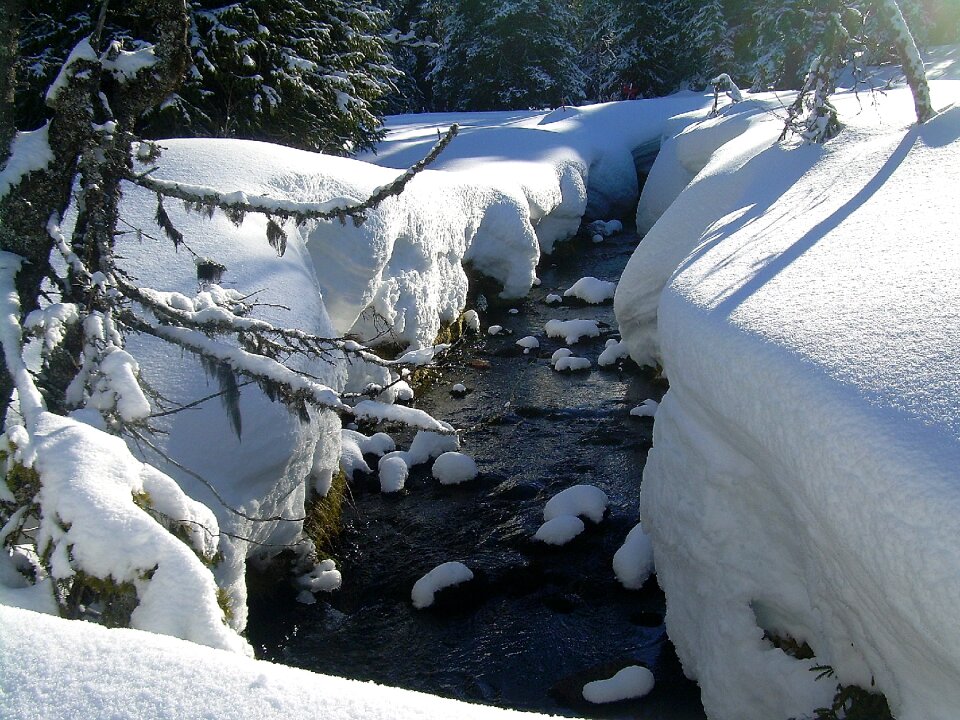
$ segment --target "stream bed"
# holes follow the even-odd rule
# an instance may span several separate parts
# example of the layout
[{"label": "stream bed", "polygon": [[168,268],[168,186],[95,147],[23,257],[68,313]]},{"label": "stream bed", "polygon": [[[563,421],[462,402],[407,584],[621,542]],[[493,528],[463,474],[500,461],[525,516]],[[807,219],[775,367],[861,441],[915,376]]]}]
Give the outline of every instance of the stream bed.
[{"label": "stream bed", "polygon": [[[547,294],[560,294],[583,275],[617,281],[639,238],[628,231],[597,244],[579,236],[540,263],[541,284],[524,299],[483,312],[483,330],[438,381],[420,391],[415,405],[461,429],[461,450],[476,459],[480,478],[460,486],[442,486],[430,476],[429,465],[414,467],[402,493],[380,494],[376,475],[355,477],[335,558],[344,578],[342,588],[310,605],[296,603],[293,590],[252,596],[249,635],[259,657],[319,672],[393,685],[448,697],[518,709],[582,717],[703,720],[698,687],[684,677],[663,624],[664,598],[653,577],[640,590],[626,591],[612,573],[611,559],[638,518],[640,477],[652,436],[652,419],[630,417],[629,410],[648,398],[659,400],[666,387],[630,362],[623,368],[598,368],[596,362],[607,338],[617,337],[612,305],[545,304]],[[548,546],[531,539],[542,521],[545,501],[564,488],[582,483],[600,486],[611,500],[606,518],[563,547]],[[580,694],[584,682],[609,677],[628,664],[642,664],[653,670],[657,686],[645,698],[600,706],[584,702]],[[559,374],[550,366],[550,355],[565,343],[545,337],[544,324],[551,319],[599,319],[604,334],[569,347],[592,362],[591,370]],[[473,583],[441,593],[434,608],[414,610],[409,593],[416,580],[435,566],[454,559],[466,563],[476,575]],[[530,334],[539,337],[541,348],[525,355],[515,341]],[[465,385],[469,393],[456,398],[449,391],[456,382]],[[509,334],[487,335],[486,328],[501,324]]]}]

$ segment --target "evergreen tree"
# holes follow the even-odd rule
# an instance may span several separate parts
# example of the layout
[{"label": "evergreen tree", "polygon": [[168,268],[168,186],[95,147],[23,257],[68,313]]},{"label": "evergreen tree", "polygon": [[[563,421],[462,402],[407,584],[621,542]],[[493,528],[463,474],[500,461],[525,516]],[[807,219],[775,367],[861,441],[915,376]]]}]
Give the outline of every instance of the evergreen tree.
[{"label": "evergreen tree", "polygon": [[666,94],[685,84],[694,72],[694,56],[685,35],[680,3],[674,2],[664,3],[627,0],[588,0],[582,4],[583,34],[586,38],[585,55],[590,72],[590,97],[601,100],[629,97],[648,97]]},{"label": "evergreen tree", "polygon": [[442,41],[431,71],[437,103],[446,109],[477,110],[554,106],[583,101],[585,78],[577,63],[578,54],[574,42],[577,19],[568,0],[464,0],[448,8],[442,20]]},{"label": "evergreen tree", "polygon": [[432,109],[433,99],[432,85],[427,77],[438,47],[436,38],[440,37],[440,3],[435,0],[381,0],[380,6],[387,14],[389,18],[387,25],[390,29],[383,36],[393,64],[401,73],[395,82],[395,90],[385,99],[388,113],[424,112]]},{"label": "evergreen tree", "polygon": [[[379,31],[386,15],[360,0],[245,0],[225,5],[217,0],[194,0],[189,4],[191,65],[185,84],[145,119],[142,128],[147,135],[223,136],[268,140],[307,149],[343,154],[357,148],[369,148],[380,137],[385,95],[392,91],[398,72],[391,63]],[[83,0],[40,0],[22,35],[24,62],[20,110],[23,124],[34,124],[46,112],[37,100],[76,41],[90,33],[96,20]],[[143,18],[118,7],[109,14],[109,30],[114,37],[135,38],[143,36]]]}]

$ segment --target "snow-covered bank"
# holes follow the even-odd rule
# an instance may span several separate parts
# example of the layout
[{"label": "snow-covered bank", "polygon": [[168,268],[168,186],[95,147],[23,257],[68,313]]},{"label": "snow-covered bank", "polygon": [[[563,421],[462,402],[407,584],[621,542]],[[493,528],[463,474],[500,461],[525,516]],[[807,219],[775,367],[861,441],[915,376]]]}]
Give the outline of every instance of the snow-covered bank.
[{"label": "snow-covered bank", "polygon": [[[615,303],[622,330],[635,360],[661,361],[672,385],[656,416],[654,445],[643,476],[642,523],[653,539],[659,581],[668,596],[667,627],[688,673],[700,682],[706,712],[718,720],[802,717],[830,703],[837,679],[816,680],[815,664],[832,665],[840,682],[883,692],[899,720],[953,719],[960,704],[960,632],[953,616],[960,587],[960,557],[954,545],[960,531],[960,260],[956,237],[960,214],[954,191],[960,181],[960,84],[953,50],[938,57],[931,94],[942,114],[921,128],[911,127],[912,99],[902,86],[861,105],[850,92],[836,97],[845,132],[824,147],[776,145],[779,124],[767,121],[753,99],[717,120],[690,127],[666,146],[647,184],[653,194],[697,170],[690,158],[706,160],[693,181],[663,212],[622,276]],[[763,633],[808,642],[816,658],[796,660],[766,640]],[[639,216],[667,205],[653,195],[642,201]]]},{"label": "snow-covered bank", "polygon": [[546,716],[469,704],[415,692],[322,675],[252,659],[163,636],[131,630],[111,630],[89,623],[69,621],[0,605],[0,674],[3,690],[0,694],[0,717],[52,720],[86,720],[93,718],[156,720],[163,718],[211,717],[220,720],[323,718],[342,720],[461,719],[468,720],[536,720]]}]

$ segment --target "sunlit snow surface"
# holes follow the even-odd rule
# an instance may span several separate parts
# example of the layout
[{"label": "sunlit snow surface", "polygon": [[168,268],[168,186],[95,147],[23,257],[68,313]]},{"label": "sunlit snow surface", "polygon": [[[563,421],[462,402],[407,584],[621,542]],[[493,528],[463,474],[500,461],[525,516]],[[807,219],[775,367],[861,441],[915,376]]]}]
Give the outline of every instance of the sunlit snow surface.
[{"label": "sunlit snow surface", "polygon": [[[846,130],[824,147],[776,143],[782,124],[769,114],[771,99],[750,97],[716,119],[695,123],[667,142],[650,175],[637,215],[641,225],[654,224],[622,275],[615,304],[623,338],[637,362],[661,362],[671,386],[656,415],[654,444],[643,476],[643,526],[653,540],[659,582],[668,596],[667,628],[688,673],[700,682],[706,713],[717,720],[808,716],[831,700],[837,681],[883,692],[900,720],[953,719],[960,704],[960,626],[956,621],[956,599],[960,594],[960,372],[960,202],[960,108],[960,87],[954,50],[939,55],[931,96],[942,114],[917,129],[910,94],[901,86],[862,103],[849,92],[835,97]],[[764,632],[808,642],[816,658],[795,660],[764,639]],[[831,665],[838,678],[817,682],[813,665]]]}]

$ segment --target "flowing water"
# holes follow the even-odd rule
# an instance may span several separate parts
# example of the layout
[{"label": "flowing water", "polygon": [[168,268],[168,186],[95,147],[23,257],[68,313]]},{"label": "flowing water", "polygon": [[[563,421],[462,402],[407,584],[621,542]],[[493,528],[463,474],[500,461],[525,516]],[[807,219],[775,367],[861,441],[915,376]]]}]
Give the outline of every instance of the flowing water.
[{"label": "flowing water", "polygon": [[[664,598],[653,578],[640,591],[623,590],[612,573],[611,558],[638,517],[641,472],[651,441],[652,420],[629,417],[629,410],[647,398],[660,399],[666,387],[631,365],[624,369],[597,369],[596,359],[616,327],[612,306],[547,306],[543,300],[548,293],[560,293],[584,274],[616,281],[639,238],[629,232],[597,244],[578,238],[540,264],[541,284],[525,299],[484,313],[484,325],[501,324],[512,334],[476,337],[437,383],[421,392],[416,405],[462,429],[462,450],[477,459],[481,477],[460,487],[439,486],[426,465],[413,469],[402,494],[380,495],[376,476],[355,478],[337,558],[344,586],[311,606],[295,603],[293,593],[262,596],[251,603],[250,638],[261,656],[284,664],[504,707],[586,717],[696,720],[704,718],[697,686],[685,679],[663,626]],[[611,498],[607,517],[563,548],[533,542],[546,500],[563,488],[582,483],[597,485]],[[559,374],[550,367],[550,354],[564,343],[545,339],[543,325],[550,319],[594,318],[606,324],[607,334],[570,347],[595,365],[590,371]],[[608,677],[627,664],[646,664],[656,675],[656,688],[645,698],[602,706],[586,704],[579,695],[584,682]],[[409,596],[414,582],[433,567],[448,560],[462,560],[476,573],[474,582],[439,594],[435,608],[415,610]],[[516,340],[529,334],[540,337],[541,350],[524,355]],[[451,396],[450,387],[460,381],[470,390],[462,399]]]}]

